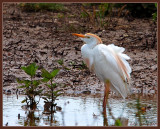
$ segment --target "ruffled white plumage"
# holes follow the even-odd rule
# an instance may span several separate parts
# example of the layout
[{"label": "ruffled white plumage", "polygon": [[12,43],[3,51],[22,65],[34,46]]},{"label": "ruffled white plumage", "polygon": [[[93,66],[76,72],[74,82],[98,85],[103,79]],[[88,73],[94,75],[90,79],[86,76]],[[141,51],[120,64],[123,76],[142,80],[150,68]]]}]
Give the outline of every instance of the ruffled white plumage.
[{"label": "ruffled white plumage", "polygon": [[[130,77],[131,69],[128,62],[126,60],[130,59],[130,57],[123,53],[125,49],[121,47],[116,46],[113,44],[109,45],[99,44],[94,47],[92,49],[86,44],[82,46],[81,51],[82,52],[82,56],[84,59],[87,58],[89,59],[89,67],[90,69],[93,68],[93,70],[100,80],[104,81],[105,82],[106,80],[110,80],[111,84],[111,89],[116,92],[121,94],[121,95],[124,99],[128,94],[130,89],[128,83],[127,85],[127,80],[129,81],[127,77],[131,78]],[[124,64],[126,71],[120,66],[117,60],[117,57],[120,61],[121,59],[122,64]]]}]

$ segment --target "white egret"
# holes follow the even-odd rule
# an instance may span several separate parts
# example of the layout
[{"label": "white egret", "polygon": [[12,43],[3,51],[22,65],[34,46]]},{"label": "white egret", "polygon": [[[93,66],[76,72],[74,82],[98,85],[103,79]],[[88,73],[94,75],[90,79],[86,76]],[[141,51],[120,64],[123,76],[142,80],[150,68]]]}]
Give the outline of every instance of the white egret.
[{"label": "white egret", "polygon": [[89,33],[85,34],[85,35],[73,33],[72,35],[74,35],[80,37],[82,41],[84,41],[85,44],[81,47],[81,53],[84,60],[84,61],[89,69],[94,72],[99,79],[104,82],[105,89],[104,93],[103,108],[106,108],[106,103],[108,98],[109,90],[110,89],[118,93],[125,99],[130,91],[130,78],[131,68],[126,60],[128,60],[131,58],[130,57],[123,53],[125,49],[122,47],[115,46],[114,44],[107,45],[103,44],[102,45],[102,40],[97,36],[93,34]]}]

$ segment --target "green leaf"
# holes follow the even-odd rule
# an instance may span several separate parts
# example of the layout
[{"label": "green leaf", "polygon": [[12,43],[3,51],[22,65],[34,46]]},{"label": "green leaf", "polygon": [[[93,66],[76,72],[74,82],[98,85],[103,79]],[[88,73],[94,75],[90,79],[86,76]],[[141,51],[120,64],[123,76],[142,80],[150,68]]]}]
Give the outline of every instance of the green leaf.
[{"label": "green leaf", "polygon": [[25,98],[23,101],[20,102],[22,103],[26,102],[26,100]]},{"label": "green leaf", "polygon": [[56,87],[56,83],[52,84],[52,87],[55,88]]},{"label": "green leaf", "polygon": [[121,119],[117,119],[116,121],[115,119],[115,126],[122,126],[122,124],[120,120]]},{"label": "green leaf", "polygon": [[16,77],[16,81],[20,84],[24,83],[24,80],[21,80],[17,78]]},{"label": "green leaf", "polygon": [[61,90],[56,90],[58,91],[54,91],[57,93],[63,91]]},{"label": "green leaf", "polygon": [[52,78],[56,76],[60,70],[58,69],[56,69],[51,72]]},{"label": "green leaf", "polygon": [[23,83],[27,84],[31,82],[30,80],[23,80],[17,79],[17,82],[21,84]]},{"label": "green leaf", "polygon": [[61,59],[57,61],[60,65],[63,65],[63,59]]},{"label": "green leaf", "polygon": [[65,67],[64,66],[65,70],[70,70],[70,68]]},{"label": "green leaf", "polygon": [[29,87],[30,84],[31,86],[31,81],[29,80],[23,80],[17,79],[17,82],[20,84],[25,84],[25,87]]},{"label": "green leaf", "polygon": [[[60,92],[63,90],[56,90],[58,91],[53,91],[53,93],[56,97],[58,95],[59,97],[58,92]],[[60,93],[60,94],[61,94],[62,93]]]},{"label": "green leaf", "polygon": [[40,83],[40,81],[38,80],[33,80],[33,85],[37,87]]},{"label": "green leaf", "polygon": [[156,20],[157,18],[157,12],[155,13],[153,13],[153,20]]},{"label": "green leaf", "polygon": [[157,3],[155,3],[155,7],[157,8]]},{"label": "green leaf", "polygon": [[42,77],[49,79],[49,80],[53,78],[51,74],[45,69],[43,69],[41,70],[42,74]]},{"label": "green leaf", "polygon": [[40,81],[44,82],[48,82],[50,80],[46,78],[44,78]]},{"label": "green leaf", "polygon": [[64,93],[59,93],[61,94],[57,94],[57,97],[63,94]]},{"label": "green leaf", "polygon": [[51,85],[47,84],[45,85],[48,86],[50,89],[51,87]]},{"label": "green leaf", "polygon": [[50,97],[50,94],[46,93],[43,95],[46,96]]},{"label": "green leaf", "polygon": [[32,77],[36,74],[36,70],[38,69],[38,65],[37,67],[35,63],[34,63],[30,64],[30,65],[26,67],[22,67],[20,68],[26,72],[26,73]]}]

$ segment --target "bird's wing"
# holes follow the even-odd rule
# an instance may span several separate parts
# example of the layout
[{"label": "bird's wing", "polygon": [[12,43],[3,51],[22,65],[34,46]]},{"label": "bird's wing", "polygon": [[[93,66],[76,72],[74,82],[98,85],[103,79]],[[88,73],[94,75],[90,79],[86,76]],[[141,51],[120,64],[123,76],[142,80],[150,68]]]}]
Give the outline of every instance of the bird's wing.
[{"label": "bird's wing", "polygon": [[[130,78],[131,69],[127,61],[125,61],[131,58],[126,55],[127,54],[123,54],[123,53],[125,49],[121,47],[118,47],[112,44],[107,46],[103,44],[99,44],[95,50],[97,51],[96,53],[98,54],[97,57],[103,56],[103,59],[106,61],[102,64],[107,66],[114,72],[107,74],[111,74],[114,75],[111,83],[112,83],[114,89],[115,89],[125,98],[127,95],[130,89],[130,88],[127,82],[131,79]],[[113,74],[114,73],[116,74]]]}]

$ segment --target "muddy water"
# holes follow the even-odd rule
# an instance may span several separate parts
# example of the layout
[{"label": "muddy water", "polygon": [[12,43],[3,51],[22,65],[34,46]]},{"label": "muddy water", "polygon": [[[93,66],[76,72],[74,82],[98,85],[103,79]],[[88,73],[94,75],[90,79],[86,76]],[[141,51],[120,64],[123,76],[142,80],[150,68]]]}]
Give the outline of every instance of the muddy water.
[{"label": "muddy water", "polygon": [[[62,109],[58,111],[58,110],[54,113],[52,122],[51,119],[50,114],[44,114],[44,103],[42,99],[41,99],[39,104],[37,110],[33,111],[26,110],[24,104],[21,103],[25,96],[22,95],[17,98],[16,95],[3,95],[3,126],[6,126],[6,124],[9,126],[103,126],[104,122],[104,119],[102,113],[102,98],[97,98],[87,96],[85,97],[73,97],[67,96],[59,97],[59,100],[56,101],[57,105],[62,108]],[[121,117],[121,122],[122,126],[138,126],[139,124],[139,117],[136,117],[137,110],[136,107],[137,102],[136,99],[128,99],[126,100],[109,98],[109,106],[111,110],[110,112],[108,109],[109,109],[107,106],[107,118],[107,122],[109,126],[113,126],[115,123],[115,119]],[[141,114],[141,121],[143,126],[157,126],[157,104],[156,100],[149,100],[141,99],[141,104],[143,107],[147,107],[146,111]]]}]

